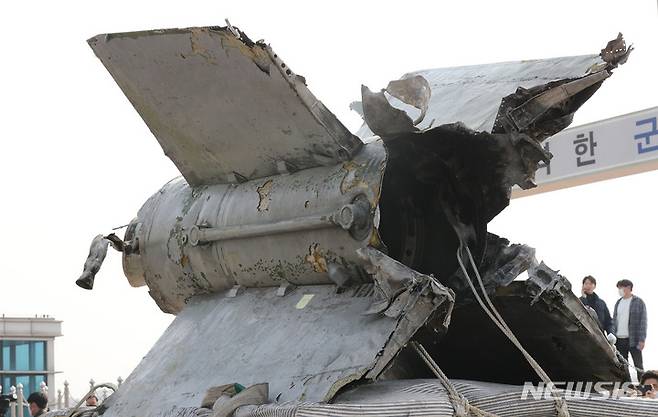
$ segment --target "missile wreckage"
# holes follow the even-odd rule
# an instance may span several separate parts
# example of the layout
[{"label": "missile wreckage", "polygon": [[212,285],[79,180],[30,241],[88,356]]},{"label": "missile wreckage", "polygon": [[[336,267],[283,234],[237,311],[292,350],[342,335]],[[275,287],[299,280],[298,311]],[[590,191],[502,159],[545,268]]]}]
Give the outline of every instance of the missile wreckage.
[{"label": "missile wreckage", "polygon": [[[308,90],[305,78],[293,72],[266,42],[253,40],[231,25],[99,35],[87,41],[182,174],[149,198],[126,229],[123,239],[113,234],[96,236],[78,285],[90,290],[109,245],[123,253],[124,272],[132,286],[146,286],[159,309],[177,317],[121,387],[93,413],[119,417],[194,416],[501,415],[605,415],[613,399],[584,402],[553,390],[545,398],[519,400],[524,382],[628,380],[628,369],[562,275],[535,260],[534,249],[487,232],[487,224],[509,204],[511,187],[531,188],[537,167],[551,159],[541,142],[569,125],[575,112],[630,54],[621,34],[595,55],[427,70],[410,73],[378,90],[362,87],[362,101],[351,105],[366,122],[355,136]],[[625,404],[629,415],[650,415],[636,404]],[[527,270],[527,280],[515,279]]]}]

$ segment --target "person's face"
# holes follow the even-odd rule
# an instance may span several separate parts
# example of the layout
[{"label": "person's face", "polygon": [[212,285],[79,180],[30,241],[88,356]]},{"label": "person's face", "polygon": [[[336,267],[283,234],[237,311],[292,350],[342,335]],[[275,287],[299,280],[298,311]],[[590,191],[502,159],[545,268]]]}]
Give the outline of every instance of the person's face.
[{"label": "person's face", "polygon": [[652,385],[654,391],[658,391],[658,379],[654,378],[647,378],[644,383],[644,385]]},{"label": "person's face", "polygon": [[97,405],[97,401],[96,397],[92,397],[94,396],[87,398],[86,403],[87,406],[95,406]]},{"label": "person's face", "polygon": [[595,283],[594,285],[590,280],[585,280],[582,286],[582,289],[584,293],[589,295],[593,293],[596,287]]},{"label": "person's face", "polygon": [[40,410],[36,403],[32,402],[30,403],[29,404],[29,411],[31,416],[36,416],[37,414]]},{"label": "person's face", "polygon": [[631,291],[631,287],[618,287],[619,293],[620,296],[625,298],[631,295],[632,289]]}]

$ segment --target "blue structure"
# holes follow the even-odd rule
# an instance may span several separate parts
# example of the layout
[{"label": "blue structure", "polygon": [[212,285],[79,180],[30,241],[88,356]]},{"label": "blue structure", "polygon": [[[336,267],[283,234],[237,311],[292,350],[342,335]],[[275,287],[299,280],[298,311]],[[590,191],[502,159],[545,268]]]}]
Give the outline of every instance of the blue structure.
[{"label": "blue structure", "polygon": [[11,386],[17,386],[18,382],[22,384],[26,393],[34,392],[38,390],[41,382],[47,382],[47,352],[46,341],[14,340],[0,340],[0,348],[2,355],[0,358],[0,366],[1,384],[5,390]]},{"label": "blue structure", "polygon": [[[47,316],[41,316],[32,318],[18,317],[9,317],[1,316],[0,321],[0,383],[2,387],[2,393],[9,393],[12,386],[16,387],[19,383],[23,385],[23,391],[26,397],[32,392],[39,391],[41,383],[45,382],[48,387],[55,387],[54,346],[55,337],[61,336],[61,322]],[[50,401],[54,403],[53,392],[49,392]]]}]

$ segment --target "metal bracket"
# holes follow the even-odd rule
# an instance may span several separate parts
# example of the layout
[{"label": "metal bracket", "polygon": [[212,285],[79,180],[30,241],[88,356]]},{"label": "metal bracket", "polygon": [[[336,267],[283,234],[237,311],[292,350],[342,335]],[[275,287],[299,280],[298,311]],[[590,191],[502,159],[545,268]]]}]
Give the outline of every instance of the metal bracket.
[{"label": "metal bracket", "polygon": [[234,285],[228,292],[226,296],[228,298],[234,298],[239,295],[243,292],[245,288],[243,286],[239,285]]},{"label": "metal bracket", "polygon": [[277,289],[276,294],[277,296],[282,297],[286,295],[291,293],[296,287],[295,286],[291,284],[286,282],[287,283],[282,283]]}]

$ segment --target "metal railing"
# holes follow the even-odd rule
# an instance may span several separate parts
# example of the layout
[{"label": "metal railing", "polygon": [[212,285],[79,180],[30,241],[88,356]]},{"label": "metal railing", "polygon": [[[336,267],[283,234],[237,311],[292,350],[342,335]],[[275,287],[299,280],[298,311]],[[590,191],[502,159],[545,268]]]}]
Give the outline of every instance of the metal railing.
[{"label": "metal railing", "polygon": [[[113,384],[99,384],[98,386],[92,378],[89,382],[89,391],[85,393],[81,400],[74,400],[71,395],[68,381],[64,381],[64,390],[58,389],[57,394],[56,404],[48,403],[49,408],[58,410],[68,408],[77,403],[78,406],[84,403],[87,397],[94,393],[100,388],[109,388],[113,391],[123,383],[123,379],[118,376],[116,388]],[[11,403],[9,407],[9,417],[28,417],[29,413],[25,415],[25,407],[29,406],[26,401],[23,384],[19,383],[15,386],[10,386],[9,394],[16,396],[16,401]],[[97,400],[101,402],[111,394],[106,390],[97,393]],[[49,389],[45,382],[41,382],[40,387],[40,392],[44,393],[49,398],[48,394]],[[0,393],[3,393],[3,388],[0,384]]]}]

